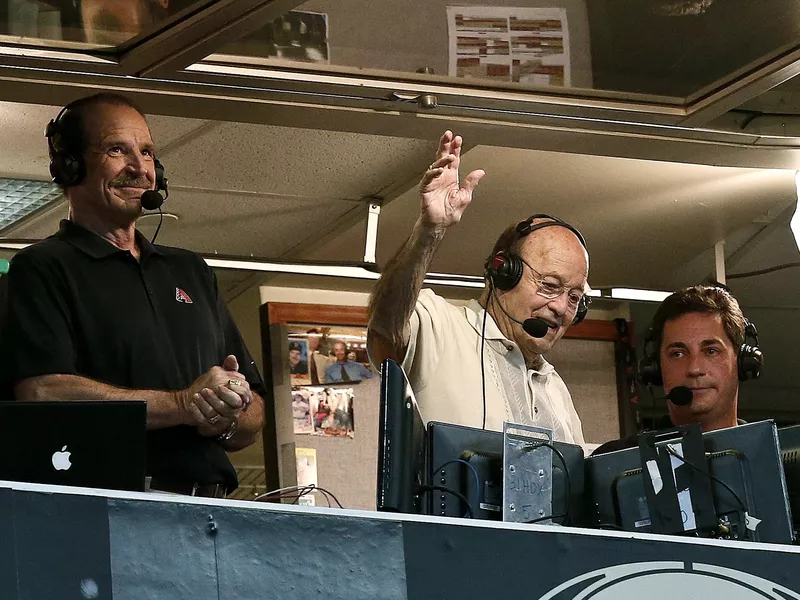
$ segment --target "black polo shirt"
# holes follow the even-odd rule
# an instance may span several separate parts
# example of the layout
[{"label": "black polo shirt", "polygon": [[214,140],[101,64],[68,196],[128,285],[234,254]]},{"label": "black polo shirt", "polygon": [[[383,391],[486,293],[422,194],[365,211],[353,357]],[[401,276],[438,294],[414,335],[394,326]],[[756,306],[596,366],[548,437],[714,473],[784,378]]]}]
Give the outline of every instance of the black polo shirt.
[{"label": "black polo shirt", "polygon": [[[219,293],[214,273],[201,257],[186,250],[150,244],[140,233],[135,234],[141,253],[140,260],[73,222],[63,220],[58,233],[18,253],[12,261],[8,277],[8,317],[0,345],[2,379],[7,385],[25,378],[49,374],[75,374],[123,388],[174,391],[184,389],[213,366],[220,366],[228,354],[236,355],[241,371],[255,392],[264,396],[264,383]],[[215,439],[201,436],[192,425],[148,431],[147,456],[148,474],[187,482],[226,483],[231,490],[237,486],[236,474],[222,445]]]}]

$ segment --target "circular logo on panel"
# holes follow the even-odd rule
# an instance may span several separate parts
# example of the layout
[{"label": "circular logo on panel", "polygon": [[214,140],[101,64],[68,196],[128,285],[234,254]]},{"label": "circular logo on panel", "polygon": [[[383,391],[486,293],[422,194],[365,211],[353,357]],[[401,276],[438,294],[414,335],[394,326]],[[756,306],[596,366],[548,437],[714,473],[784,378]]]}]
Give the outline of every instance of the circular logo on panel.
[{"label": "circular logo on panel", "polygon": [[705,564],[673,561],[660,561],[618,565],[598,570],[575,577],[540,597],[540,600],[623,600],[674,600],[677,596],[684,600],[708,600],[714,598],[723,598],[727,600],[800,600],[800,594],[785,587],[751,574],[728,568]]}]

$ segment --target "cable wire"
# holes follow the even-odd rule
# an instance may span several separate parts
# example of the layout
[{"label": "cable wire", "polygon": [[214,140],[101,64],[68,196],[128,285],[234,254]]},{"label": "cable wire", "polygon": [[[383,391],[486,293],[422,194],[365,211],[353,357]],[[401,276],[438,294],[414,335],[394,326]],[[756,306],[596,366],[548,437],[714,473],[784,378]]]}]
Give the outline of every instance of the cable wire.
[{"label": "cable wire", "polygon": [[163,219],[164,217],[163,212],[161,208],[161,206],[158,207],[159,215],[159,223],[153,236],[151,240],[151,244],[154,244],[163,223]]},{"label": "cable wire", "polygon": [[482,425],[481,429],[486,430],[486,392],[484,359],[485,343],[485,332],[489,305],[494,291],[494,287],[491,277],[490,279],[490,289],[484,309],[483,321],[481,331],[481,343],[480,347],[481,367],[482,404],[483,408]]},{"label": "cable wire", "polygon": [[307,493],[317,486],[310,484],[308,485],[299,485],[289,486],[282,488],[277,489],[266,492],[254,498],[254,501],[260,501],[265,498],[278,494],[279,495],[285,492],[299,492],[302,490],[309,490],[300,494],[303,495],[303,493]]},{"label": "cable wire", "polygon": [[435,491],[439,491],[451,494],[460,499],[465,505],[467,509],[467,518],[473,518],[473,511],[466,496],[461,493],[444,486],[430,485],[423,485],[418,488],[418,494],[421,493]]},{"label": "cable wire", "polygon": [[467,461],[462,459],[455,459],[446,462],[433,471],[437,473],[445,467],[451,464],[457,463],[461,463],[465,465],[470,469],[474,476],[475,481],[476,495],[476,501],[480,504],[480,478],[474,466]]},{"label": "cable wire", "polygon": [[[328,490],[314,484],[290,486],[269,491],[254,498],[254,501],[266,501],[276,495],[278,500],[289,499],[294,499],[296,504],[299,498],[312,492],[317,491],[321,493],[328,503],[328,507],[332,506],[330,500],[332,498],[339,508],[344,508],[336,496]],[[296,494],[287,494],[292,492],[296,492]]]},{"label": "cable wire", "polygon": [[669,454],[677,458],[682,462],[694,470],[703,474],[713,481],[721,485],[730,492],[740,505],[745,515],[749,514],[749,510],[747,505],[730,485],[708,472],[701,469],[683,457],[675,451],[671,444],[666,444],[665,446]]},{"label": "cable wire", "polygon": [[758,270],[748,272],[729,274],[725,275],[727,279],[745,278],[767,274],[784,269],[800,267],[800,262],[792,262]]},{"label": "cable wire", "polygon": [[552,514],[550,515],[543,516],[535,519],[523,522],[525,524],[534,524],[546,520],[551,519],[562,518],[566,518],[567,514]]}]

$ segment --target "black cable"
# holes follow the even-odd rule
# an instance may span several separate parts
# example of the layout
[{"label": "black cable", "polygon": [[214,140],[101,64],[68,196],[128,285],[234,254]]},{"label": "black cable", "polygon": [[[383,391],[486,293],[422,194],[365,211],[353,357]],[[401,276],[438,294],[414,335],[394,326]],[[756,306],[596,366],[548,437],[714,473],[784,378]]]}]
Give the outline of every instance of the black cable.
[{"label": "black cable", "polygon": [[331,492],[322,487],[316,486],[316,488],[314,489],[321,491],[323,494],[330,495],[336,503],[340,509],[341,509],[345,508],[343,506],[335,495]]},{"label": "black cable", "polygon": [[485,373],[484,359],[485,339],[485,332],[488,310],[494,290],[493,282],[490,276],[489,280],[490,284],[490,289],[484,309],[484,313],[481,334],[480,357],[481,355],[481,374],[482,396],[483,413],[481,430],[486,430],[486,406]]},{"label": "black cable", "polygon": [[163,212],[160,206],[159,205],[158,209],[160,217],[159,219],[159,223],[155,232],[151,240],[151,244],[154,244],[163,222]]},{"label": "black cable", "polygon": [[[563,521],[559,524],[564,525],[569,525],[569,516],[571,493],[571,482],[566,461],[559,449],[549,442],[531,442],[532,446],[524,449],[526,452],[530,452],[540,447],[547,447],[558,456],[562,464],[565,480],[565,499],[564,514],[559,516],[563,516]],[[553,516],[549,517],[542,517],[533,521],[527,522],[535,522],[549,518],[556,518]],[[551,481],[552,479],[552,468],[551,470]]]},{"label": "black cable", "polygon": [[480,502],[480,478],[474,466],[466,460],[460,459],[456,459],[445,462],[432,472],[437,473],[445,467],[451,464],[457,463],[461,463],[468,467],[472,473],[475,479],[476,499],[477,502]]},{"label": "black cable", "polygon": [[669,454],[677,458],[682,462],[691,468],[703,474],[713,481],[718,483],[728,490],[740,505],[745,515],[749,514],[749,510],[746,504],[735,491],[733,488],[723,481],[710,473],[701,469],[678,454],[670,444],[666,444],[665,446]]},{"label": "black cable", "polygon": [[762,275],[785,269],[800,267],[800,262],[794,262],[790,263],[787,263],[759,270],[740,273],[728,274],[725,276],[729,279],[744,278]]},{"label": "black cable", "polygon": [[444,486],[430,485],[423,485],[418,488],[417,493],[419,494],[424,492],[439,491],[451,494],[460,499],[465,505],[467,509],[467,518],[473,518],[473,512],[467,497],[461,493]]},{"label": "black cable", "polygon": [[545,520],[566,517],[566,514],[552,514],[550,515],[543,516],[535,519],[523,522],[525,524],[534,524]]}]

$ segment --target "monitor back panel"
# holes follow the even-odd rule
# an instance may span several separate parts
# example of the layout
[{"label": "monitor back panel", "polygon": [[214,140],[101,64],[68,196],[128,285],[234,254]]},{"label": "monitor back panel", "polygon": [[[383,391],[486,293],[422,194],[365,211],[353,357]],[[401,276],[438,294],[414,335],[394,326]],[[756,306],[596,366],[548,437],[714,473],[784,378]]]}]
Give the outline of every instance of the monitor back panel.
[{"label": "monitor back panel", "polygon": [[[778,543],[791,543],[794,537],[777,436],[777,431],[773,422],[763,421],[704,433],[703,439],[709,473],[718,480],[711,483],[717,516],[741,521],[732,525],[731,538]],[[586,463],[586,483],[591,505],[591,525],[602,528],[621,528],[629,531],[650,532],[650,521],[638,447],[587,458]],[[752,516],[762,520],[753,532],[746,532],[739,501],[719,480],[733,488]]]},{"label": "monitor back panel", "polygon": [[146,460],[146,405],[145,401],[123,402],[102,401],[98,402],[0,402],[0,479],[27,482],[136,491],[144,491]]},{"label": "monitor back panel", "polygon": [[[429,478],[431,484],[459,491],[469,499],[475,518],[494,520],[502,520],[503,472],[503,433],[438,422],[428,422],[428,464],[430,469]],[[584,525],[586,520],[583,496],[584,486],[583,449],[577,445],[555,442],[554,445],[564,457],[569,474],[569,525]],[[431,514],[445,516],[466,516],[465,503],[455,495],[438,490],[432,493],[428,506]],[[553,468],[553,488],[552,505],[554,514],[564,514],[566,506],[567,483],[560,459],[554,454],[552,462]],[[475,470],[474,474],[468,466],[452,460],[467,460]]]}]

